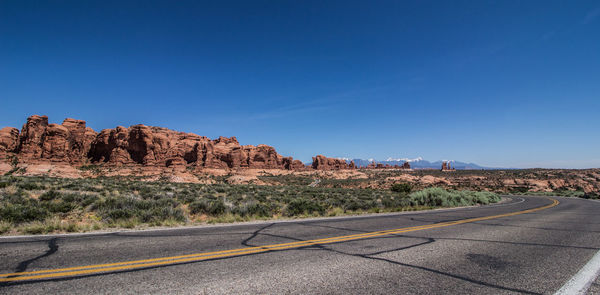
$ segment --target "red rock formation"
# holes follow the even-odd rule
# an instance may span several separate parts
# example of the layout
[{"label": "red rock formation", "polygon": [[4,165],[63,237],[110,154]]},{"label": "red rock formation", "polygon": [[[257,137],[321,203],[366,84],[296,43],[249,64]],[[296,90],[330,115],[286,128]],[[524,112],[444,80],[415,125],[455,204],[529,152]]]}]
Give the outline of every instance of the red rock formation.
[{"label": "red rock formation", "polygon": [[19,131],[17,128],[9,127],[4,128],[0,129],[0,159],[4,159],[8,155],[15,153],[18,147],[19,139]]},{"label": "red rock formation", "polygon": [[403,169],[411,169],[410,163],[409,162],[405,162],[401,167]]},{"label": "red rock formation", "polygon": [[312,168],[318,170],[334,170],[347,169],[351,169],[350,165],[346,163],[346,161],[342,159],[328,158],[322,155],[316,155],[318,156],[311,158],[313,159]]},{"label": "red rock formation", "polygon": [[451,167],[451,162],[447,161],[443,161],[442,164],[441,172],[442,171],[453,171],[456,169]]},{"label": "red rock formation", "polygon": [[92,144],[90,155],[92,162],[106,162],[118,164],[139,164],[155,166],[167,166],[193,164],[197,167],[212,168],[245,168],[268,169],[297,169],[305,167],[300,161],[295,161],[291,158],[285,158],[278,154],[274,148],[266,145],[251,146],[251,145],[241,146],[235,137],[228,138],[223,137],[213,140],[194,134],[179,132],[163,128],[140,125],[134,125],[129,128],[119,127],[115,129],[103,130]]},{"label": "red rock formation", "polygon": [[48,124],[48,117],[35,115],[28,118],[26,125],[25,123],[19,136],[18,145],[14,152],[18,154],[19,158],[24,162],[42,160],[56,162],[63,162],[72,164],[77,163],[81,163],[86,157],[93,137],[95,137],[95,131],[86,128],[85,121],[70,119],[65,119],[62,125],[56,124]]},{"label": "red rock formation", "polygon": [[96,134],[91,128],[86,128],[86,121],[68,118],[63,121],[62,125],[68,130],[68,134],[66,139],[68,143],[68,147],[70,151],[69,155],[72,162],[79,162],[87,157],[87,153]]},{"label": "red rock formation", "polygon": [[70,135],[69,130],[65,127],[61,125],[57,124],[48,124],[45,129],[43,137],[41,143],[42,151],[41,158],[50,160],[55,161],[69,161],[70,146],[69,145],[68,139]]},{"label": "red rock formation", "polygon": [[27,123],[23,125],[19,139],[19,144],[18,151],[21,157],[25,159],[41,159],[42,153],[42,147],[46,129],[48,125],[48,116],[43,116],[33,115],[27,119]]},{"label": "red rock formation", "polygon": [[284,168],[290,170],[302,170],[306,169],[306,167],[302,161],[298,160],[293,160],[293,158],[291,157],[284,157],[283,160]]},{"label": "red rock formation", "polygon": [[[106,163],[110,165],[139,165],[164,167],[192,165],[198,168],[234,168],[279,169],[301,170],[307,168],[301,161],[279,155],[274,148],[266,145],[240,145],[235,137],[228,138],[222,137],[214,140],[194,134],[174,131],[165,128],[134,125],[127,128],[120,126],[113,129],[104,129],[99,134],[90,128],[86,128],[86,121],[67,119],[61,124],[48,124],[48,117],[35,115],[29,117],[20,134],[16,128],[5,128],[0,131],[0,153],[5,159],[7,155],[17,155],[22,162],[48,161],[72,164],[80,164],[88,161],[94,163]],[[335,163],[332,167],[344,167],[339,163]]]},{"label": "red rock formation", "polygon": [[246,167],[255,168],[272,168],[270,167],[285,168],[285,163],[288,167],[299,164],[297,163],[293,163],[293,159],[291,157],[287,160],[284,161],[283,157],[277,153],[273,147],[265,145],[259,145],[255,147],[253,146],[243,146],[244,152],[242,156],[247,158],[246,163]]}]

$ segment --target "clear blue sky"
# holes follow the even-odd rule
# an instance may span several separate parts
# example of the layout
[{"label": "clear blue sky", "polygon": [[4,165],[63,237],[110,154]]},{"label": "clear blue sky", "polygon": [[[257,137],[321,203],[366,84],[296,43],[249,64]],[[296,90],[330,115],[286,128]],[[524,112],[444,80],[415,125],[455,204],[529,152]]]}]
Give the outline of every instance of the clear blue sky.
[{"label": "clear blue sky", "polygon": [[280,152],[308,162],[317,152],[329,156],[385,159],[389,157],[422,157],[429,160],[450,159],[475,162],[482,165],[512,167],[600,167],[600,1],[212,1],[5,1],[0,1],[0,126],[21,126],[30,114],[45,114],[58,124],[66,117],[85,119],[94,130],[142,123],[209,136],[236,136],[242,144],[270,144]]}]

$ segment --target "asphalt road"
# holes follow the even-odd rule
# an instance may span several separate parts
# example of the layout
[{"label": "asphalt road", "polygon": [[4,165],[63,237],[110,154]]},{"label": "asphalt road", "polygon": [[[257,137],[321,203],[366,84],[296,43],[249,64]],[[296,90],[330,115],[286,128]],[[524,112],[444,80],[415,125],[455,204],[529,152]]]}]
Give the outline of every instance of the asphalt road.
[{"label": "asphalt road", "polygon": [[[0,238],[0,281],[0,294],[85,294],[94,293],[117,294],[121,293],[202,294],[279,294],[284,293],[353,294],[360,293],[377,294],[502,294],[506,293],[553,294],[581,269],[600,249],[600,202],[578,199],[554,198],[559,204],[545,197],[510,197],[507,203],[488,206],[385,215],[253,224],[98,234]],[[588,291],[593,293],[600,290],[597,279]]]}]

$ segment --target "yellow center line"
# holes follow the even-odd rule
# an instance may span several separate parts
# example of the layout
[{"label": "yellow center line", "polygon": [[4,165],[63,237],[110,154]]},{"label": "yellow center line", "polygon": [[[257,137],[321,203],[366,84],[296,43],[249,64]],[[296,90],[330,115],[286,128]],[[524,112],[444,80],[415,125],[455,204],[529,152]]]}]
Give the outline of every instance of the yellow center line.
[{"label": "yellow center line", "polygon": [[520,211],[497,215],[473,218],[447,222],[388,230],[318,239],[268,245],[227,250],[157,258],[102,264],[74,267],[26,272],[0,274],[0,282],[5,282],[42,279],[71,276],[144,268],[212,259],[237,256],[304,247],[308,246],[335,243],[391,235],[395,234],[443,227],[518,215],[522,214],[535,212],[553,207],[559,204],[557,200],[548,198],[554,202],[548,205],[536,208]]}]

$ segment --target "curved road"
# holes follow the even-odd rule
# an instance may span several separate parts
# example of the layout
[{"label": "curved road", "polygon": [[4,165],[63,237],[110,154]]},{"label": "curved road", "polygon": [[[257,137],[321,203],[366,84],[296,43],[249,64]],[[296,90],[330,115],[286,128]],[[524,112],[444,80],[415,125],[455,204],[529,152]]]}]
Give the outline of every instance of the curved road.
[{"label": "curved road", "polygon": [[[37,294],[142,293],[247,294],[312,293],[345,294],[351,293],[414,294],[458,293],[463,294],[553,294],[582,269],[600,249],[600,202],[578,199],[515,196],[507,198],[505,203],[488,206],[381,215],[264,223],[111,233],[0,238],[0,294]],[[600,291],[597,279],[587,292],[593,293]]]}]

